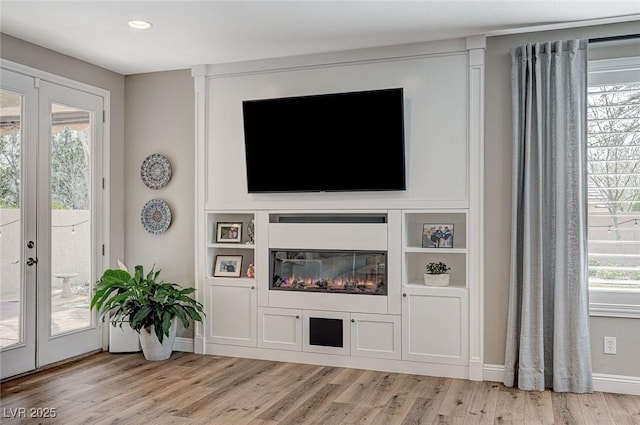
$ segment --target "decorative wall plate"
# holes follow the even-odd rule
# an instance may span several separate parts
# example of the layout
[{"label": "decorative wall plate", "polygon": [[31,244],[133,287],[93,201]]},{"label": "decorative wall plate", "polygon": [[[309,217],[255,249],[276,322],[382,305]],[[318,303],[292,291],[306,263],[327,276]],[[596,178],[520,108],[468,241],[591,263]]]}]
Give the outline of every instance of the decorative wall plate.
[{"label": "decorative wall plate", "polygon": [[168,205],[165,201],[158,199],[152,199],[146,203],[142,209],[141,216],[141,220],[144,227],[149,233],[156,234],[160,234],[165,232],[171,224],[171,211]]},{"label": "decorative wall plate", "polygon": [[142,180],[146,186],[152,189],[159,189],[167,185],[171,178],[172,171],[170,162],[166,157],[160,154],[151,154],[143,162],[141,168],[141,176]]}]

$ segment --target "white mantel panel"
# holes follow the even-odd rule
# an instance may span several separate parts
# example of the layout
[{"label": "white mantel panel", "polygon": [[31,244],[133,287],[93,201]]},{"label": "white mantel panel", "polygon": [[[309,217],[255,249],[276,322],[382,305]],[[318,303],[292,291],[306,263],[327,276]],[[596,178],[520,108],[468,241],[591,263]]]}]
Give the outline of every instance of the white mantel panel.
[{"label": "white mantel panel", "polygon": [[[208,77],[207,146],[207,206],[213,208],[235,208],[259,205],[266,209],[289,208],[325,208],[329,205],[340,208],[408,206],[426,202],[468,202],[468,74],[468,52],[462,51],[452,53],[323,65]],[[407,181],[407,191],[342,193],[247,194],[246,183],[242,107],[243,100],[378,89],[402,86],[405,98],[405,138]],[[280,164],[276,151],[272,157],[263,159],[273,163],[274,173],[281,173],[283,178],[287,178],[287,171],[293,168],[299,173],[305,164]],[[311,152],[321,146],[304,146],[305,141],[301,138],[300,145]],[[345,164],[336,162],[336,173],[345,169]]]},{"label": "white mantel panel", "polygon": [[269,307],[288,308],[307,310],[311,309],[315,310],[345,312],[367,313],[388,314],[387,297],[382,295],[346,294],[312,292],[279,290],[269,290]]},{"label": "white mantel panel", "polygon": [[269,225],[269,248],[286,249],[311,249],[334,250],[350,250],[387,251],[387,224],[361,223],[357,224],[347,223],[310,223],[298,224],[290,223],[284,224],[273,223]]}]

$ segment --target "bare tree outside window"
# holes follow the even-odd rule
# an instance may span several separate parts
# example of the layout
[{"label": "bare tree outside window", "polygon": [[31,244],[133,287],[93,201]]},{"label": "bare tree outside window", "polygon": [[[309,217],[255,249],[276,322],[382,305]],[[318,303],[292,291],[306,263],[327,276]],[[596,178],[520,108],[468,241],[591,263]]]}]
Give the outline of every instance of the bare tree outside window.
[{"label": "bare tree outside window", "polygon": [[588,92],[588,153],[589,227],[589,265],[590,285],[595,286],[640,287],[640,82],[613,84],[590,86]]}]

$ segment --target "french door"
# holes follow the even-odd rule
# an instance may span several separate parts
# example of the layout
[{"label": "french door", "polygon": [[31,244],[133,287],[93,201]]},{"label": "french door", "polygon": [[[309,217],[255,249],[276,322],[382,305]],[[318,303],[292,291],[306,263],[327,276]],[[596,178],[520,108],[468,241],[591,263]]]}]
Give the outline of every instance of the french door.
[{"label": "french door", "polygon": [[102,206],[103,97],[96,94],[2,68],[0,82],[0,373],[3,379],[103,347],[103,330],[95,312],[88,308],[94,284],[102,270]]}]

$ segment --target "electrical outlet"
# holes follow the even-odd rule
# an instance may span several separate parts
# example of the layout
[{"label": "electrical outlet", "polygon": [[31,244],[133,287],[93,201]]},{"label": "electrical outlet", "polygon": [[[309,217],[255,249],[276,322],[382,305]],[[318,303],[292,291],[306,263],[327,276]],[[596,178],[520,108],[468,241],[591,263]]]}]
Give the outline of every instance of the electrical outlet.
[{"label": "electrical outlet", "polygon": [[604,353],[607,354],[616,354],[616,337],[611,337],[605,336],[604,339]]}]

